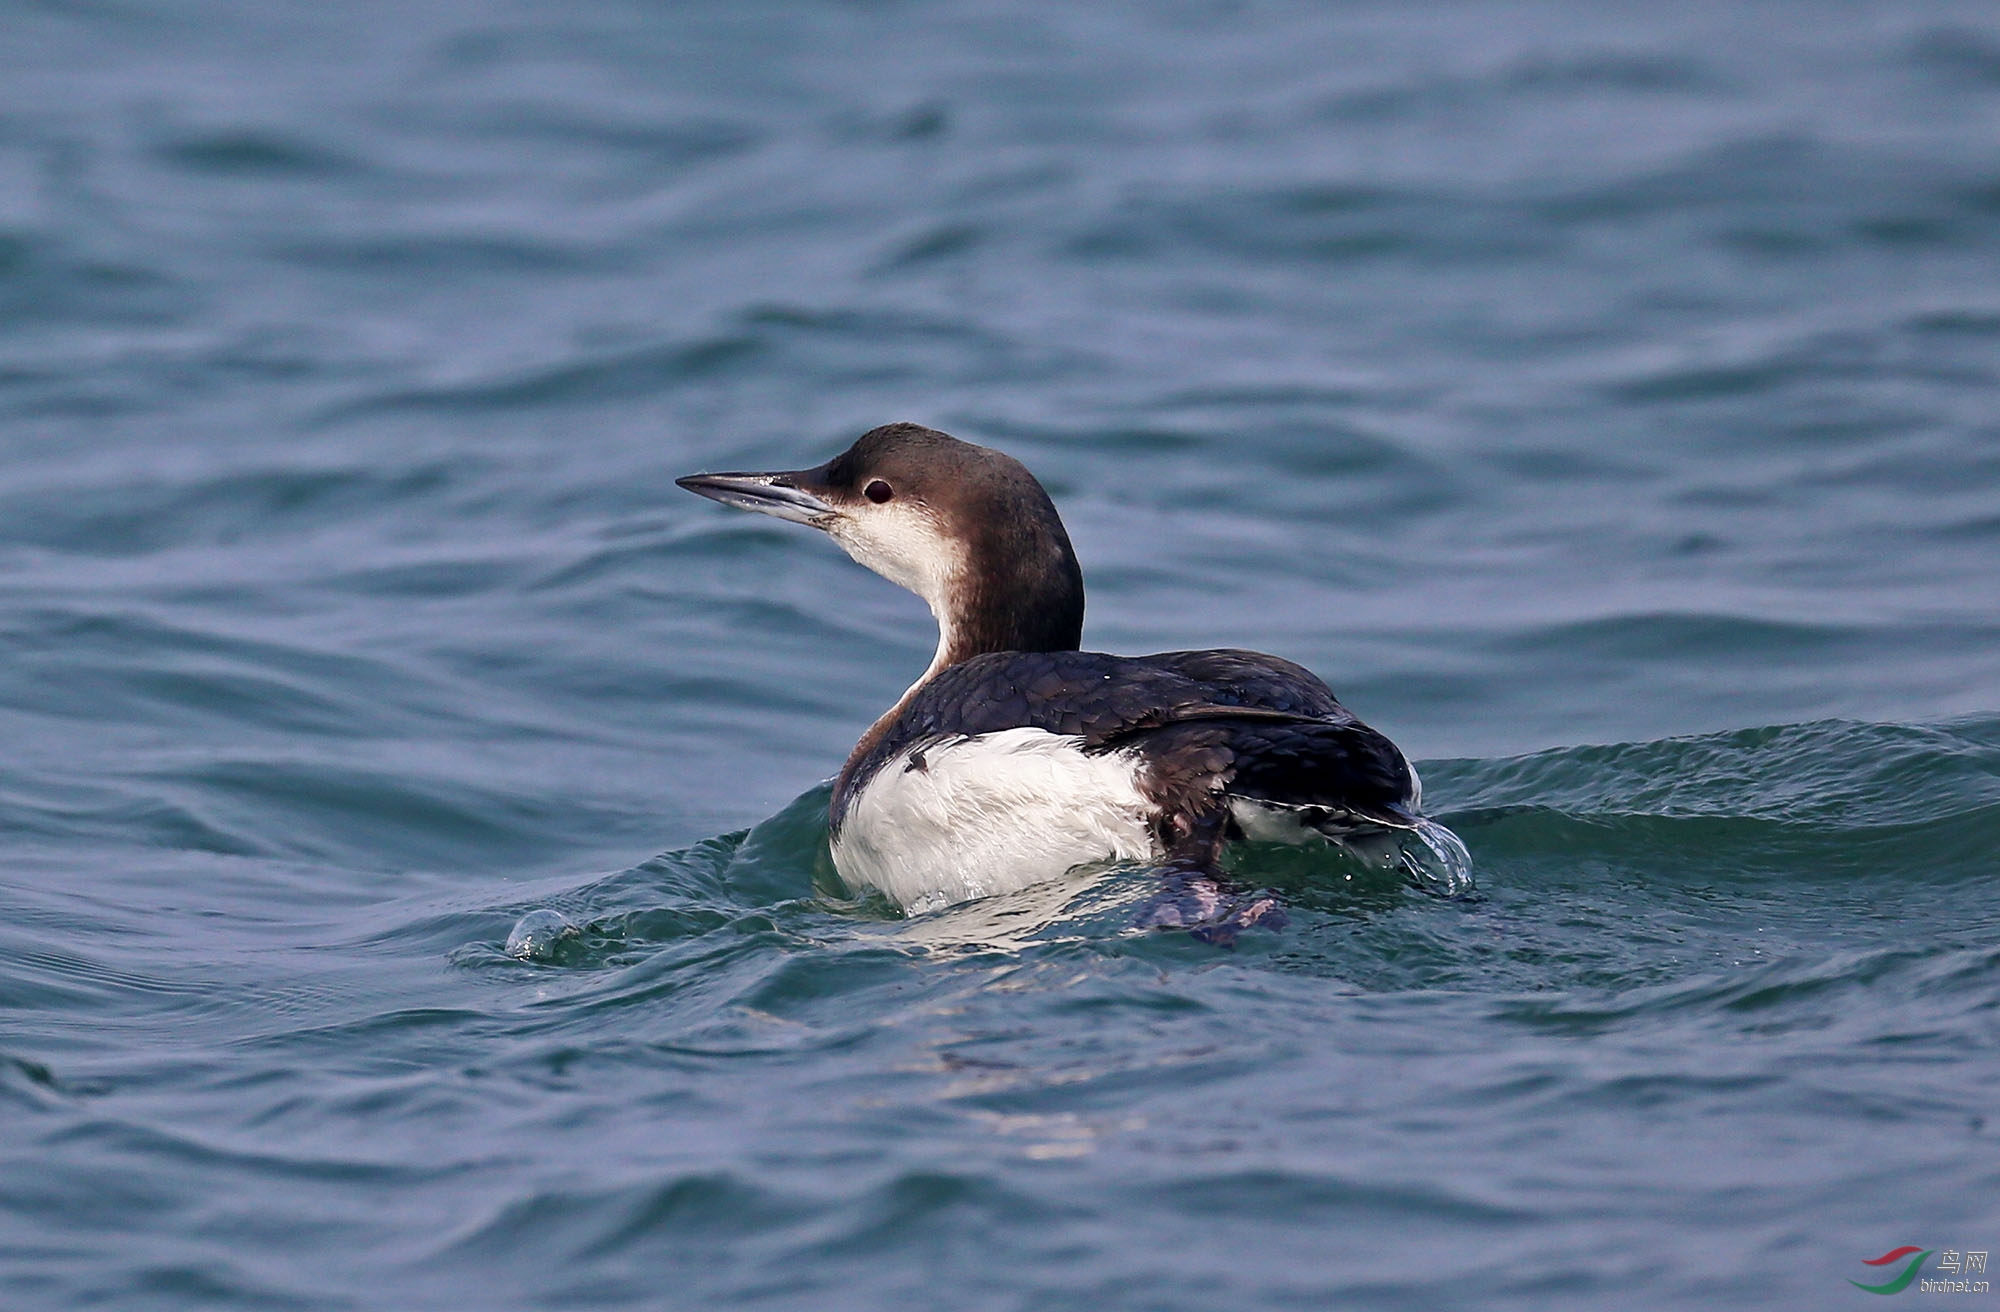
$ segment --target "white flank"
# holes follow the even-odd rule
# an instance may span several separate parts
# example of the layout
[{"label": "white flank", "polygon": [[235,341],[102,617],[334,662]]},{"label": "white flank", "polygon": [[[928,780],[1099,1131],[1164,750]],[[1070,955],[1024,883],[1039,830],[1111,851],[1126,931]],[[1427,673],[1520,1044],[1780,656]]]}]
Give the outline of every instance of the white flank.
[{"label": "white flank", "polygon": [[1243,797],[1230,797],[1229,802],[1231,815],[1247,840],[1255,842],[1296,845],[1326,841],[1326,835],[1306,823],[1304,808]]},{"label": "white flank", "polygon": [[1381,861],[1391,859],[1385,853],[1391,853],[1413,826],[1393,826],[1365,819],[1327,806],[1284,803],[1238,796],[1229,797],[1230,814],[1247,840],[1254,842],[1297,845],[1331,842],[1365,859]]},{"label": "white flank", "polygon": [[1150,807],[1137,786],[1139,761],[1126,753],[1084,754],[1080,739],[1031,728],[1019,728],[933,745],[921,751],[923,765],[912,768],[909,753],[888,761],[854,798],[832,851],[835,866],[852,891],[874,888],[909,910],[931,910],[963,901],[1010,892],[1057,877],[1078,864],[1100,860],[1154,860],[1159,855],[1145,818]]}]

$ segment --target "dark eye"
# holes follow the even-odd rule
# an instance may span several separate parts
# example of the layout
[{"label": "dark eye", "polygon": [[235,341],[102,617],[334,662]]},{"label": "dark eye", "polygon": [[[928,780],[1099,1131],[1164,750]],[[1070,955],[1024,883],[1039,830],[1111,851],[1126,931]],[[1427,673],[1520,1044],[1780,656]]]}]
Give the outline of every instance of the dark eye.
[{"label": "dark eye", "polygon": [[893,490],[888,483],[880,479],[876,479],[867,484],[864,493],[868,500],[877,504],[888,502],[894,495]]}]

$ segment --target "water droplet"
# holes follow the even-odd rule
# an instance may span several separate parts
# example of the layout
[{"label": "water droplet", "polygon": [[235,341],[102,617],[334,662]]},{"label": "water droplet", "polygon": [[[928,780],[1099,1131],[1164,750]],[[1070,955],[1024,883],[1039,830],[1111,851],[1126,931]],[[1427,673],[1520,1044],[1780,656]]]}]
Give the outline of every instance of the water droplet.
[{"label": "water droplet", "polygon": [[559,943],[581,936],[581,929],[560,912],[545,908],[528,912],[517,922],[506,941],[504,950],[509,955],[523,960],[548,962],[555,959]]}]

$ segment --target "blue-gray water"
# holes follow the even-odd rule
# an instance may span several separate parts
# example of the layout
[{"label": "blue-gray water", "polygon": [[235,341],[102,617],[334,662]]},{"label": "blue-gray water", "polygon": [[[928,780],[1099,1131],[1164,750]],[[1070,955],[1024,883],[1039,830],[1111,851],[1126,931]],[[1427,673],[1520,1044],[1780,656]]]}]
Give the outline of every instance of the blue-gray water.
[{"label": "blue-gray water", "polygon": [[[2000,20],[1989,3],[1689,5],[298,4],[0,0],[0,1305],[11,1308],[1750,1308],[1865,1305],[1885,1251],[2000,1247]],[[1051,487],[1085,562],[1094,648],[1250,645],[1307,662],[1424,765],[1431,805],[1470,845],[1483,896],[1439,902],[1324,861],[1250,855],[1293,914],[1230,951],[1129,928],[1146,876],[1129,870],[907,922],[843,898],[824,865],[823,778],[929,658],[929,616],[810,533],[679,494],[675,474],[810,463],[894,419],[923,420],[1020,455]],[[585,927],[530,964],[502,944],[536,907]]]}]

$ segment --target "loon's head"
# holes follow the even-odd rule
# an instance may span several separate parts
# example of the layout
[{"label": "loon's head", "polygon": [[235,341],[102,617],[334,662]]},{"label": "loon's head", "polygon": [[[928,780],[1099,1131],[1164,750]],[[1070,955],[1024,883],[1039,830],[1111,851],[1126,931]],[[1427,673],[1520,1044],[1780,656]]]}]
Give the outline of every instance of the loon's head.
[{"label": "loon's head", "polygon": [[1071,651],[1079,647],[1084,601],[1081,573],[1065,530],[1044,488],[1022,464],[1007,455],[910,422],[873,428],[842,454],[812,469],[771,473],[701,474],[677,479],[677,485],[710,499],[821,529],[861,564],[925,599],[940,624],[939,652],[928,674],[987,651]]}]

